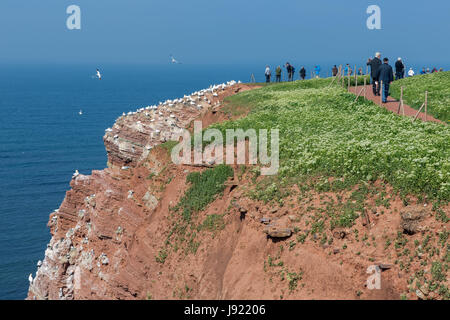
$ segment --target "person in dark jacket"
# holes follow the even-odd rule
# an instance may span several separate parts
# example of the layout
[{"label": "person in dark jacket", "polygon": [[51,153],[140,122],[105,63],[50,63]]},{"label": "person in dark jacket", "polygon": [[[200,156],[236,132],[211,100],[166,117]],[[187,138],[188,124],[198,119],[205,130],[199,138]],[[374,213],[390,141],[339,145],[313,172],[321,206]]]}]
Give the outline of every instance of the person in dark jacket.
[{"label": "person in dark jacket", "polygon": [[332,69],[332,75],[333,77],[337,76],[338,70],[337,66],[335,64],[334,67]]},{"label": "person in dark jacket", "polygon": [[389,90],[390,84],[394,79],[393,72],[393,68],[389,65],[389,61],[387,57],[383,59],[383,64],[379,67],[377,71],[376,78],[381,82],[383,87],[382,90],[382,102],[385,103],[387,102],[387,98],[389,95]]},{"label": "person in dark jacket", "polygon": [[293,69],[292,65],[288,62],[287,61],[286,65],[285,65],[288,76],[288,81],[292,81],[293,77],[292,71]]},{"label": "person in dark jacket", "polygon": [[400,79],[404,78],[405,68],[404,64],[403,63],[401,58],[399,57],[395,64],[396,75],[396,79]]},{"label": "person in dark jacket", "polygon": [[379,52],[377,52],[374,59],[368,59],[367,65],[370,66],[371,70],[372,86],[374,95],[379,96],[380,94],[380,85],[378,84],[378,80],[376,77],[378,70],[382,63],[380,59],[381,55]]},{"label": "person in dark jacket", "polygon": [[300,76],[301,79],[304,80],[306,76],[306,71],[303,65],[299,72]]}]

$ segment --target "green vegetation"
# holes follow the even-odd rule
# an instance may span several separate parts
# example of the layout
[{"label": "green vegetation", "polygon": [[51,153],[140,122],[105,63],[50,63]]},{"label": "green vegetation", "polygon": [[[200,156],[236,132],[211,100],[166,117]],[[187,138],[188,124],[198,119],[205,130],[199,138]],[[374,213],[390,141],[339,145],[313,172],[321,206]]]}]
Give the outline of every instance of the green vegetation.
[{"label": "green vegetation", "polygon": [[[328,78],[272,85],[239,94],[228,98],[228,102],[247,106],[250,112],[246,118],[212,125],[220,130],[240,128],[269,129],[276,128],[280,130],[280,164],[279,177],[282,182],[293,177],[333,177],[345,184],[349,181],[354,184],[364,181],[373,181],[379,179],[388,182],[403,195],[409,194],[426,195],[430,198],[450,201],[450,129],[446,126],[434,123],[412,122],[410,118],[400,117],[372,103],[361,98],[354,104],[354,94],[348,93],[337,85],[329,86],[331,82]],[[272,186],[268,190],[277,196],[281,192]]]},{"label": "green vegetation", "polygon": [[195,172],[190,173],[187,177],[187,182],[192,184],[175,208],[175,211],[181,212],[184,219],[185,220],[190,222],[192,214],[202,210],[215,199],[215,197],[225,189],[225,185],[224,184],[228,178],[233,176],[233,170],[230,166],[224,165],[220,165],[212,169],[208,169],[201,173]]},{"label": "green vegetation", "polygon": [[225,227],[224,218],[223,220],[223,215],[211,214],[213,215],[208,215],[203,222],[203,224],[198,228],[201,230],[206,230],[214,232],[214,231],[221,230]]},{"label": "green vegetation", "polygon": [[223,165],[218,166],[201,172],[193,172],[188,175],[186,179],[190,186],[177,205],[171,208],[172,227],[165,241],[165,245],[160,251],[155,261],[163,264],[171,248],[176,252],[181,248],[187,254],[191,253],[195,254],[200,246],[200,242],[196,241],[197,233],[205,230],[213,232],[225,228],[224,215],[213,214],[206,217],[204,221],[200,224],[197,213],[205,209],[225,188],[224,182],[235,174],[231,166]]},{"label": "green vegetation", "polygon": [[425,91],[428,91],[428,112],[436,118],[448,123],[450,120],[450,72],[448,71],[405,78],[397,81],[394,81],[391,87],[391,95],[399,100],[400,96],[400,92],[402,85],[404,88],[404,99],[405,103],[418,110],[425,101]]},{"label": "green vegetation", "polygon": [[169,156],[172,150],[178,143],[178,141],[172,141],[172,140],[165,142],[158,146],[166,150],[168,152]]},{"label": "green vegetation", "polygon": [[168,255],[166,250],[165,249],[161,249],[158,254],[159,255],[155,257],[156,262],[163,264],[164,264],[165,260],[166,260],[167,256]]}]

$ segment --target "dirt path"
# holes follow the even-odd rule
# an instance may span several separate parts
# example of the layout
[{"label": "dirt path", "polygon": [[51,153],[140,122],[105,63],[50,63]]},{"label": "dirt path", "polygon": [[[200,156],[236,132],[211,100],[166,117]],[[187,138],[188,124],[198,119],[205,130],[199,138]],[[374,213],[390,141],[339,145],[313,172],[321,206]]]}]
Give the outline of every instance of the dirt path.
[{"label": "dirt path", "polygon": [[[386,103],[381,103],[381,96],[375,96],[372,91],[372,85],[366,85],[366,98],[376,103],[377,104],[382,106],[392,112],[397,113],[399,106],[399,101],[390,96],[388,98]],[[425,121],[430,121],[439,123],[443,124],[443,122],[435,118],[428,114],[427,113],[426,117],[424,112],[422,112],[418,115],[418,119]],[[414,118],[417,113],[417,110],[405,104],[404,105],[404,111],[406,116]],[[356,88],[354,87],[350,87],[350,91],[356,95],[359,93],[364,86],[357,86]],[[360,93],[363,97],[364,92]],[[402,110],[400,110],[400,114],[402,114]]]}]

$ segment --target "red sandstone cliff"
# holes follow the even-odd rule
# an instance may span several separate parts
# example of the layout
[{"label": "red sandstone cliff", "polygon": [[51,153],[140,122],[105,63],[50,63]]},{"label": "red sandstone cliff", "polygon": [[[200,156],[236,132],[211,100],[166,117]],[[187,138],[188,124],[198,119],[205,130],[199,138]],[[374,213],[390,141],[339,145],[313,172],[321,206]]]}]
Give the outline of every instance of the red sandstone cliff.
[{"label": "red sandstone cliff", "polygon": [[[270,219],[280,225],[304,232],[311,229],[305,214],[310,206],[320,206],[323,197],[327,197],[336,204],[349,199],[351,192],[311,194],[307,200],[286,197],[284,207],[276,207],[248,199],[244,192],[251,182],[248,174],[240,176],[238,168],[223,195],[218,198],[198,217],[199,222],[211,214],[224,214],[224,225],[213,232],[194,230],[197,238],[172,242],[172,233],[180,218],[171,211],[187,189],[186,178],[189,172],[200,171],[205,168],[173,165],[165,148],[157,146],[173,137],[174,133],[191,126],[191,121],[200,117],[205,125],[231,116],[218,111],[223,97],[252,88],[246,85],[237,84],[182,99],[171,101],[155,110],[148,108],[120,117],[111,129],[107,130],[104,140],[108,155],[108,168],[92,172],[91,176],[77,175],[70,183],[71,187],[59,209],[51,214],[48,223],[52,237],[45,252],[45,257],[30,285],[28,299],[279,299],[356,299],[361,298],[397,299],[408,290],[408,279],[419,267],[413,264],[407,272],[393,263],[396,253],[394,247],[385,248],[386,239],[395,238],[401,227],[401,217],[398,213],[405,209],[400,199],[393,197],[390,211],[398,214],[380,214],[382,208],[369,213],[355,228],[360,236],[353,230],[338,230],[329,236],[333,239],[332,245],[315,240],[302,244],[301,238],[292,237],[281,241],[268,238],[264,233],[264,219]],[[382,274],[382,286],[380,290],[369,290],[365,287],[368,265],[379,264],[392,264]],[[421,223],[429,230],[441,230],[444,226],[432,217],[429,208],[417,208],[421,214]],[[366,234],[374,235],[365,243],[359,240]],[[420,232],[410,238],[410,243],[421,238]]]}]

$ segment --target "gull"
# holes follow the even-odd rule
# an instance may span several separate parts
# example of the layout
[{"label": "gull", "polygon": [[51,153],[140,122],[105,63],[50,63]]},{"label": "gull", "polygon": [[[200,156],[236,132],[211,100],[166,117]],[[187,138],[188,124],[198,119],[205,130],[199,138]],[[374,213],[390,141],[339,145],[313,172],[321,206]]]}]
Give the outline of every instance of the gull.
[{"label": "gull", "polygon": [[72,178],[74,179],[75,178],[79,175],[79,171],[78,170],[74,170],[76,171],[74,172]]},{"label": "gull", "polygon": [[102,78],[102,76],[98,68],[96,70],[96,75],[97,79],[101,80]]},{"label": "gull", "polygon": [[82,115],[83,113],[81,109],[80,108],[79,115]]},{"label": "gull", "polygon": [[28,279],[31,285],[33,281],[33,279],[31,272],[28,278]]},{"label": "gull", "polygon": [[173,64],[181,64],[181,62],[177,61],[173,56],[173,55],[168,56],[170,57],[170,62]]}]

